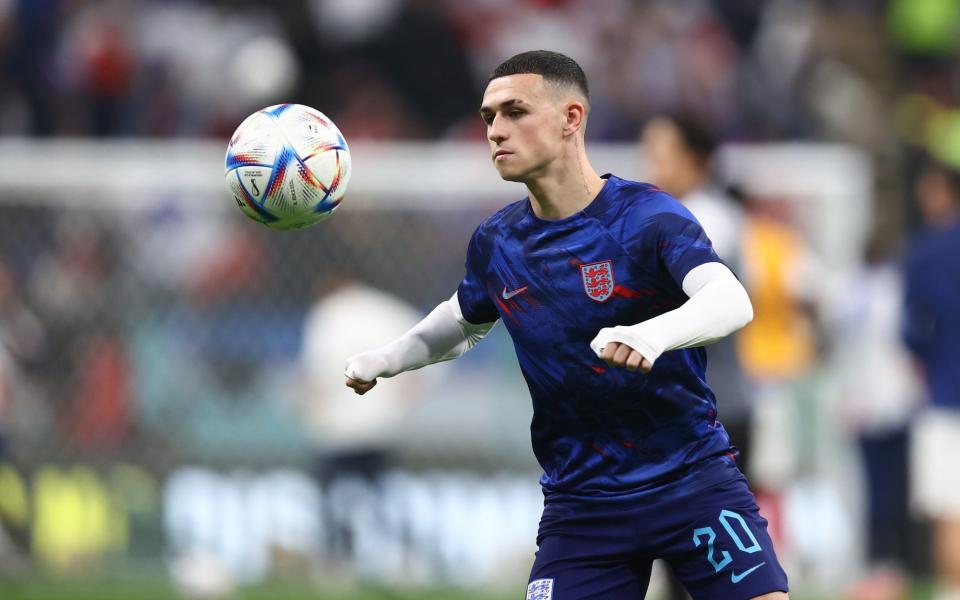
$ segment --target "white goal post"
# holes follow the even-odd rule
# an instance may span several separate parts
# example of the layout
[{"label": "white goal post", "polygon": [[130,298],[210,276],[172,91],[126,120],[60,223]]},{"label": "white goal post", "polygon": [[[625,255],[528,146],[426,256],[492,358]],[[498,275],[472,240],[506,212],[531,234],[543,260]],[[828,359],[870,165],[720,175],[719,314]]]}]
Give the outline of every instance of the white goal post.
[{"label": "white goal post", "polygon": [[[125,140],[109,141],[0,139],[0,204],[29,199],[34,202],[129,210],[143,206],[146,197],[165,192],[174,198],[187,194],[195,210],[227,210],[232,207],[223,185],[224,144],[213,141],[157,141]],[[729,181],[738,183],[747,193],[787,201],[796,207],[798,222],[817,251],[841,269],[856,262],[872,221],[872,168],[866,156],[855,148],[834,144],[785,143],[725,146],[718,155],[718,168]],[[360,142],[351,145],[354,168],[343,210],[461,210],[481,203],[496,206],[524,196],[521,186],[499,180],[489,162],[486,145],[460,142]],[[642,148],[633,144],[590,144],[591,161],[599,171],[642,180],[647,176]]]}]

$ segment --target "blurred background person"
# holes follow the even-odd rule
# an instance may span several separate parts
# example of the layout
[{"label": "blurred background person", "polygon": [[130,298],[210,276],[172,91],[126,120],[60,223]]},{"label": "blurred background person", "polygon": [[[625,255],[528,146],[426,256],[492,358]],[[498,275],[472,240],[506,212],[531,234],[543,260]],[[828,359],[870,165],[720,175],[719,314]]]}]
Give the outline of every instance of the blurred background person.
[{"label": "blurred background person", "polygon": [[866,568],[864,577],[849,592],[850,600],[895,600],[907,597],[910,583],[907,575],[918,562],[910,555],[917,542],[917,527],[911,518],[908,506],[909,488],[909,426],[922,394],[911,358],[901,342],[903,284],[899,256],[893,240],[875,231],[865,250],[863,263],[832,291],[831,301],[825,304],[825,328],[832,332],[828,358],[838,372],[837,413],[845,432],[853,438],[859,450],[865,497]]},{"label": "blurred background person", "polygon": [[[8,461],[13,462],[17,454],[14,447],[16,415],[28,415],[32,412],[43,411],[49,407],[36,407],[39,394],[36,381],[49,361],[50,344],[48,326],[27,302],[22,294],[13,267],[0,256],[0,464]],[[15,402],[19,398],[19,405]]]},{"label": "blurred background person", "polygon": [[785,540],[782,521],[784,495],[791,482],[800,474],[802,429],[810,425],[801,416],[799,405],[805,382],[817,362],[816,313],[819,270],[808,243],[800,230],[793,225],[789,206],[781,201],[748,197],[746,203],[746,213],[741,234],[741,277],[753,303],[754,319],[736,338],[738,357],[746,375],[754,387],[755,402],[750,418],[751,457],[749,474],[759,503],[770,521],[772,536],[780,551],[790,557],[789,541]]},{"label": "blurred background person", "polygon": [[957,600],[960,596],[960,461],[960,364],[960,217],[960,172],[931,161],[923,167],[916,184],[915,194],[923,226],[912,238],[904,267],[905,287],[905,311],[904,340],[916,359],[926,385],[929,402],[914,424],[911,452],[912,500],[916,508],[932,520],[932,555],[936,580],[935,600]]},{"label": "blurred background person", "polygon": [[40,398],[35,381],[42,365],[48,358],[48,339],[44,324],[27,304],[19,291],[12,266],[0,257],[0,487],[4,489],[0,493],[0,575],[23,567],[30,552],[29,517],[26,506],[23,481],[13,476],[10,466],[18,463],[18,451],[16,447],[17,419],[29,421],[29,414],[47,407],[36,407]]},{"label": "blurred background person", "polygon": [[327,567],[333,571],[329,576],[350,579],[349,563],[354,551],[348,520],[350,512],[376,494],[382,477],[395,462],[392,449],[397,446],[396,433],[399,424],[423,393],[424,378],[397,378],[395,386],[383,386],[377,393],[361,399],[343,385],[342,369],[337,366],[347,357],[391,341],[408,330],[423,317],[418,311],[400,298],[363,282],[356,276],[342,269],[335,268],[317,284],[317,297],[304,319],[301,364],[306,381],[300,403],[307,428],[315,445],[314,471],[326,495],[323,518]]}]

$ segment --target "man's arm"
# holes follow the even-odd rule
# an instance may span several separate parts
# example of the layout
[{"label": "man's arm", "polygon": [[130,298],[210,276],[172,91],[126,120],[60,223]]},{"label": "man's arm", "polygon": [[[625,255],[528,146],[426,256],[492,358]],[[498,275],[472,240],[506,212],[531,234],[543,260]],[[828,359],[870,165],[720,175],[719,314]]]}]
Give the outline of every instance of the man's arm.
[{"label": "man's arm", "polygon": [[456,292],[452,298],[439,304],[433,311],[401,337],[383,347],[349,357],[345,369],[346,385],[354,389],[356,393],[363,394],[374,386],[378,377],[391,377],[402,372],[416,369],[434,363],[458,358],[479,342],[492,328],[496,322],[477,324],[470,323],[463,317]]},{"label": "man's arm", "polygon": [[624,366],[631,370],[649,371],[658,357],[664,352],[675,349],[708,345],[743,327],[753,319],[753,309],[747,292],[729,269],[721,263],[711,262],[694,267],[684,278],[681,286],[690,299],[679,307],[636,325],[602,328],[590,345],[598,357],[615,366]]}]

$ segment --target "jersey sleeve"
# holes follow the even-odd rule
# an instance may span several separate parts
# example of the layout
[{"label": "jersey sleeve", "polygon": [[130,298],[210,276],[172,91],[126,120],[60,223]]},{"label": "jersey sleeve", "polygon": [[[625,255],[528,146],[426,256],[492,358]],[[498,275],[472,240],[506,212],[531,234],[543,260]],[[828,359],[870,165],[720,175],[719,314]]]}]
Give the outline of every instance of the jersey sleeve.
[{"label": "jersey sleeve", "polygon": [[462,314],[467,321],[473,324],[480,324],[494,322],[500,317],[495,305],[490,298],[486,288],[484,274],[484,266],[487,261],[480,242],[481,234],[479,228],[473,235],[468,247],[465,268],[465,274],[458,287],[457,296]]},{"label": "jersey sleeve", "polygon": [[677,284],[681,285],[687,274],[696,267],[711,262],[722,262],[714,250],[711,242],[698,222],[694,219],[680,214],[666,213],[657,216],[655,228],[659,260]]},{"label": "jersey sleeve", "polygon": [[710,240],[695,217],[678,201],[665,194],[659,194],[653,203],[655,209],[644,216],[640,222],[632,227],[632,235],[625,240],[628,252],[642,261],[655,257],[658,263],[658,267],[666,271],[678,287],[682,287],[682,283],[687,274],[696,267],[711,262],[723,262],[716,253]]}]

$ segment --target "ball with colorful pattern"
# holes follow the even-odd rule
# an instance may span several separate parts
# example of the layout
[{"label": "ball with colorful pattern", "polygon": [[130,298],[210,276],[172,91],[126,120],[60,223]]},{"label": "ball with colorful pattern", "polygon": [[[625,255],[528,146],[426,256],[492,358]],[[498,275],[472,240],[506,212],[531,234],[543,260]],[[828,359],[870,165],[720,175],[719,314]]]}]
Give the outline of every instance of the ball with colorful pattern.
[{"label": "ball with colorful pattern", "polygon": [[329,217],[343,199],[351,172],[351,156],[345,139],[334,123],[322,113],[310,107],[297,104],[278,104],[255,112],[242,122],[231,137],[225,158],[225,177],[227,189],[241,212],[253,220],[273,229],[298,229],[318,223]]}]

